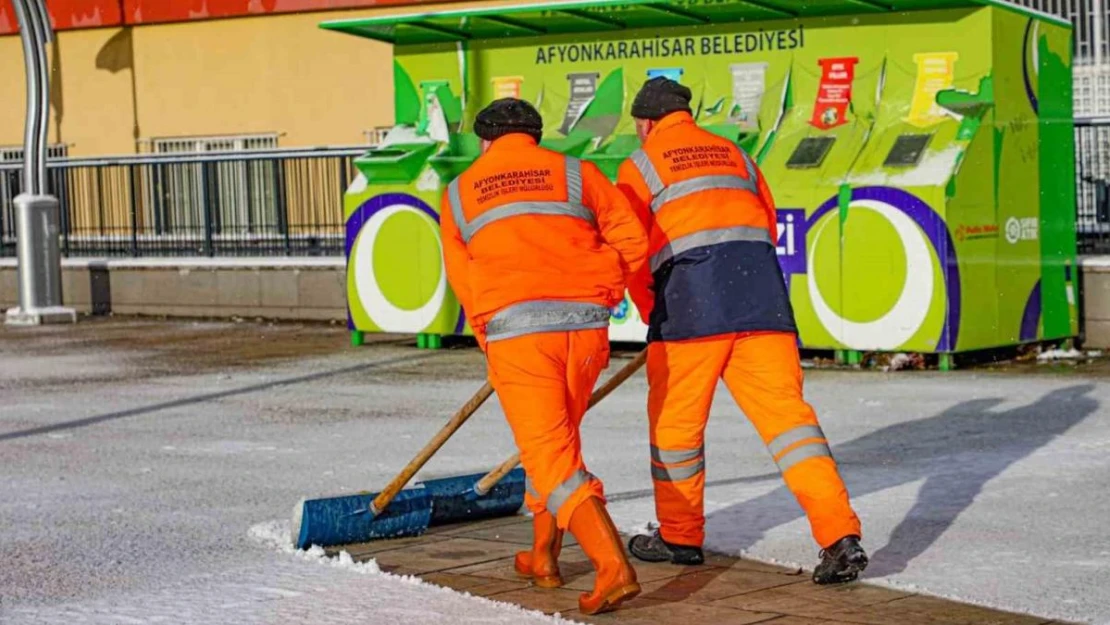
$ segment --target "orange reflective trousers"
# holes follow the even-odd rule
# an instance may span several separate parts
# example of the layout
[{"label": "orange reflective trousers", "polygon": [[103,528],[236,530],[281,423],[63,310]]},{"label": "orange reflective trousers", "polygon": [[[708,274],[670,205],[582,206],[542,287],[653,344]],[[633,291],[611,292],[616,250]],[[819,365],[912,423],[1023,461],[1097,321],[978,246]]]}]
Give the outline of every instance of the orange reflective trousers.
[{"label": "orange reflective trousers", "polygon": [[496,392],[513,433],[528,480],[526,504],[533,514],[548,509],[555,516],[559,528],[567,529],[574,509],[592,495],[604,502],[602,483],[587,471],[582,456],[579,428],[595,384],[602,370],[608,366],[609,352],[608,329],[603,328],[574,331],[538,333],[490,342],[487,347],[489,378]]},{"label": "orange reflective trousers", "polygon": [[860,522],[850,505],[848,495],[812,407],[802,399],[803,377],[794,333],[767,332],[727,334],[680,341],[653,342],[648,346],[649,409],[652,470],[657,515],[663,539],[674,544],[700,546],[704,543],[704,434],[717,381],[722,378],[732,395],[770,450],[786,482],[807,515],[816,543],[825,548],[847,535],[860,535]]}]

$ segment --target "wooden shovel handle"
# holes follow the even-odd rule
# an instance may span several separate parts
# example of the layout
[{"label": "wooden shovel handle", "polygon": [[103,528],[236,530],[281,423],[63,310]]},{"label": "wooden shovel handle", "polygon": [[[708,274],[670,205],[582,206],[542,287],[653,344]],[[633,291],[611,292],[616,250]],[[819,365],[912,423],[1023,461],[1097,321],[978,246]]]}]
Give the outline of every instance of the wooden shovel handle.
[{"label": "wooden shovel handle", "polygon": [[370,508],[371,513],[376,516],[386,509],[394,498],[408,483],[412,478],[442,446],[477,410],[492,395],[493,389],[488,380],[455,414],[400,473],[386,486],[372,502]]},{"label": "wooden shovel handle", "polygon": [[[588,404],[587,410],[595,406],[640,369],[645,364],[648,350],[644,349],[636,357],[610,378],[592,394]],[[479,496],[483,496],[520,463],[520,456],[518,452],[509,458],[482,478],[475,486],[474,490]]]}]

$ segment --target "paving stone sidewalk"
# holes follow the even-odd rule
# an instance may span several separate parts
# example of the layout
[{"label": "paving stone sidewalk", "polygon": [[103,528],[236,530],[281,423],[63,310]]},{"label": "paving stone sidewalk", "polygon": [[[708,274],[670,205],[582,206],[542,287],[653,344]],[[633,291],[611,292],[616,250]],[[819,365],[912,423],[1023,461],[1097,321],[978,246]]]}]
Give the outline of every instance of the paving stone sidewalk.
[{"label": "paving stone sidewalk", "polygon": [[513,572],[513,554],[531,541],[531,526],[528,517],[521,516],[435,528],[420,537],[343,546],[356,561],[375,559],[382,570],[403,575],[413,575],[434,584],[587,623],[715,625],[765,623],[769,625],[847,624],[866,625],[1040,625],[1059,622],[1027,615],[1008,613],[861,583],[838,586],[816,586],[810,581],[808,572],[708,553],[706,566],[690,567],[634,562],[644,593],[615,612],[590,617],[577,612],[577,595],[593,586],[593,573],[587,559],[568,533],[559,564],[567,585],[557,590],[535,588]]}]

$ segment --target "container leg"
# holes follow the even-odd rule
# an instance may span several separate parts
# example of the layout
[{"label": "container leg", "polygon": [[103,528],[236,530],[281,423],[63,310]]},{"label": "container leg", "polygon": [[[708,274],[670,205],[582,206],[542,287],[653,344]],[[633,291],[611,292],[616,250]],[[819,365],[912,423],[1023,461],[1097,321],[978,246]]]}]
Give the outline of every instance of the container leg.
[{"label": "container leg", "polygon": [[442,337],[437,334],[428,334],[422,333],[417,335],[417,345],[418,349],[440,349],[442,346]]},{"label": "container leg", "polygon": [[351,346],[356,347],[362,346],[364,343],[364,333],[359,330],[352,330],[350,340]]},{"label": "container leg", "polygon": [[939,355],[938,367],[940,371],[951,371],[956,368],[954,355],[950,353],[943,353]]},{"label": "container leg", "polygon": [[862,352],[855,350],[835,350],[835,361],[837,365],[845,366],[857,366],[861,364],[862,360]]}]

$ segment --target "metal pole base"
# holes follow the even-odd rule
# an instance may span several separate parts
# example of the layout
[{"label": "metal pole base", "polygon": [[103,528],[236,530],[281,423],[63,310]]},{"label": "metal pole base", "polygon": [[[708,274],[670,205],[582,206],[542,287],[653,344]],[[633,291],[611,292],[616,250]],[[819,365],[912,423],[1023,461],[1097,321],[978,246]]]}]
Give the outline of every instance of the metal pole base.
[{"label": "metal pole base", "polygon": [[56,198],[46,195],[21,194],[14,199],[17,230],[16,234],[19,292],[19,306],[8,311],[5,320],[7,325],[38,325],[54,323],[76,323],[76,314],[74,310],[63,306],[59,244],[59,204]]},{"label": "metal pole base", "polygon": [[5,317],[5,324],[12,326],[31,326],[55,324],[72,324],[77,322],[77,315],[74,309],[63,307],[55,307],[35,308],[26,310],[17,307],[7,310]]}]

